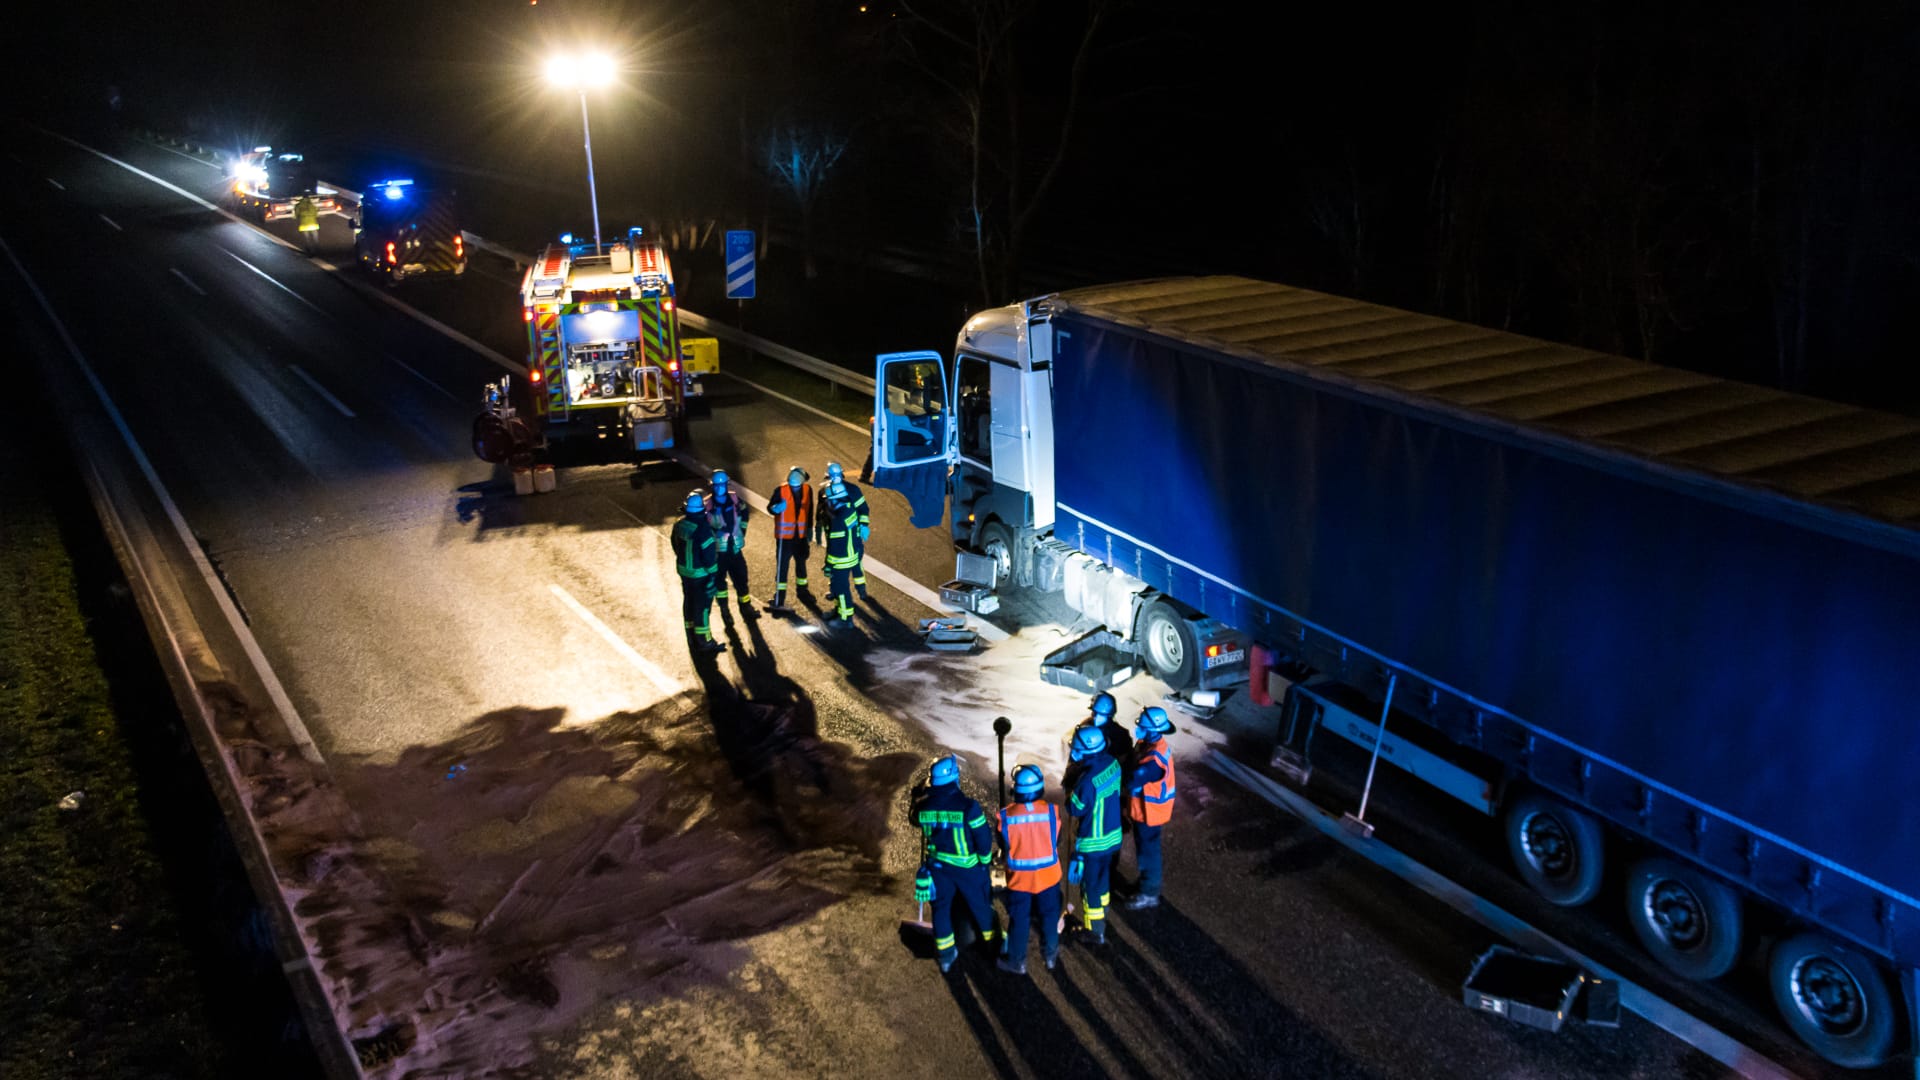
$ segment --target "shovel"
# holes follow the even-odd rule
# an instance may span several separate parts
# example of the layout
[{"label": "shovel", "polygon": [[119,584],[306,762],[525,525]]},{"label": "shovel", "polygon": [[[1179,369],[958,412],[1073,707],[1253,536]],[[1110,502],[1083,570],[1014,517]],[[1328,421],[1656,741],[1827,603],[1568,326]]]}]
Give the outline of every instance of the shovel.
[{"label": "shovel", "polygon": [[933,929],[930,921],[926,917],[926,903],[922,902],[918,906],[918,912],[916,918],[912,920],[901,920],[901,932],[914,932],[931,936]]}]

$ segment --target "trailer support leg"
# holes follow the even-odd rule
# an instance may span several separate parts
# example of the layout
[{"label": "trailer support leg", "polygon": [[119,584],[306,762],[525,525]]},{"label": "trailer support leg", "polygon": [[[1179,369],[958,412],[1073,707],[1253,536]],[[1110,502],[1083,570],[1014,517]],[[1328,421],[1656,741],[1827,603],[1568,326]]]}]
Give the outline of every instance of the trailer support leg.
[{"label": "trailer support leg", "polygon": [[1357,812],[1343,816],[1343,824],[1361,836],[1370,838],[1373,833],[1373,826],[1365,821],[1365,814],[1368,804],[1382,745],[1386,735],[1388,719],[1397,683],[1397,673],[1390,675],[1361,798]]}]

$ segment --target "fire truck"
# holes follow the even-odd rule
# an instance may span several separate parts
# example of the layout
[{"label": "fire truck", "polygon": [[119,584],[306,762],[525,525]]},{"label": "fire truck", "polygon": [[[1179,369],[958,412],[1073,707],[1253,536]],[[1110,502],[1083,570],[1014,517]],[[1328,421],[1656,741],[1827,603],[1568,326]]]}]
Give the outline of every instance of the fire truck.
[{"label": "fire truck", "polygon": [[475,423],[474,448],[480,458],[492,462],[524,460],[556,443],[583,440],[613,440],[639,454],[672,449],[682,428],[690,399],[702,396],[701,384],[683,369],[672,272],[664,246],[635,228],[611,244],[575,243],[570,234],[543,249],[527,270],[520,289],[529,350],[525,394],[517,395],[499,383],[488,388],[485,411]]},{"label": "fire truck", "polygon": [[232,197],[237,207],[250,211],[261,222],[293,218],[295,203],[304,195],[313,197],[317,209],[322,214],[339,212],[339,205],[335,192],[314,180],[302,154],[290,152],[275,152],[269,146],[260,146],[237,158],[233,171]]}]

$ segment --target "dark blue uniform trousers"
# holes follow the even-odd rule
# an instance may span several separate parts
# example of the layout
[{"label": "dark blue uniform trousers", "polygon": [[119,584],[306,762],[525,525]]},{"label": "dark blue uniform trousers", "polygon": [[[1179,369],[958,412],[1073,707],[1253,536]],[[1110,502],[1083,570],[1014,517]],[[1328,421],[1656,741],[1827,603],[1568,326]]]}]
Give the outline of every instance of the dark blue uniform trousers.
[{"label": "dark blue uniform trousers", "polygon": [[935,860],[930,868],[934,886],[934,899],[932,903],[932,924],[936,945],[942,960],[949,960],[957,954],[953,923],[953,906],[956,898],[961,898],[982,938],[990,940],[995,936],[993,911],[990,898],[991,884],[988,867],[983,864],[965,870]]},{"label": "dark blue uniform trousers", "polygon": [[1005,896],[1008,919],[1006,955],[1015,963],[1024,963],[1028,948],[1028,938],[1031,919],[1037,915],[1042,927],[1043,954],[1051,959],[1059,950],[1059,922],[1062,906],[1060,886],[1056,884],[1038,893],[1007,890]]}]

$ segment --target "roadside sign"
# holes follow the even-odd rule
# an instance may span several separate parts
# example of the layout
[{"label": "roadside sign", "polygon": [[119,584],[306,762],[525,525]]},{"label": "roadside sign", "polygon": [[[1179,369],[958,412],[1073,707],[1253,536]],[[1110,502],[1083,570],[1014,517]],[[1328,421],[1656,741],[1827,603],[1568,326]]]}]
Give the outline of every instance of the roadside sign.
[{"label": "roadside sign", "polygon": [[728,230],[725,237],[726,269],[726,298],[738,300],[753,299],[756,295],[755,250],[755,233],[751,230]]}]

